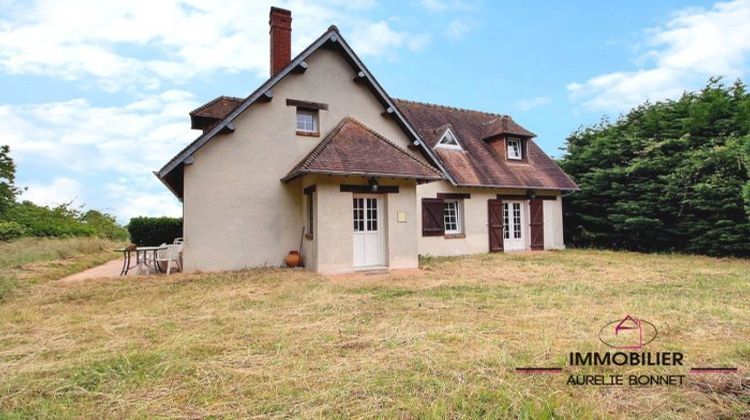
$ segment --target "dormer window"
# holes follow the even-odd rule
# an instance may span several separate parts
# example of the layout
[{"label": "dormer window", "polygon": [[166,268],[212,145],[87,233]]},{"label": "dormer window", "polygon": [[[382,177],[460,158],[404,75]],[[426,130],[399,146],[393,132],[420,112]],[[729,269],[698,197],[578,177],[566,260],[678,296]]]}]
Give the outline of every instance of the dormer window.
[{"label": "dormer window", "polygon": [[436,147],[453,149],[459,150],[463,150],[461,146],[456,137],[450,129],[447,129],[439,141]]},{"label": "dormer window", "polygon": [[507,155],[508,159],[519,160],[523,160],[523,155],[522,140],[518,138],[507,138]]}]

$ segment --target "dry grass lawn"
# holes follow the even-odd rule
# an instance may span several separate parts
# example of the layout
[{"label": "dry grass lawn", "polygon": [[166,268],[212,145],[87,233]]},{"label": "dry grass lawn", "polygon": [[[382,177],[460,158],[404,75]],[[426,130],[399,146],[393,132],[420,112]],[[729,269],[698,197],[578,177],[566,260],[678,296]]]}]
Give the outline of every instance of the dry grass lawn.
[{"label": "dry grass lawn", "polygon": [[[48,281],[0,303],[0,417],[200,417],[204,416],[345,417],[585,417],[730,418],[750,415],[750,261],[699,257],[570,250],[530,254],[499,254],[426,260],[422,271],[378,276],[328,278],[300,271],[267,269],[232,273],[183,275],[88,282],[68,286]],[[739,374],[689,376],[684,387],[579,387],[566,385],[567,374],[594,371],[565,366],[568,351],[606,351],[596,337],[600,327],[628,312],[655,323],[660,335],[645,350],[684,352],[687,366],[666,368],[609,368],[606,373],[686,373],[690,366],[739,366]],[[531,365],[565,367],[564,375],[518,375],[514,368]]]},{"label": "dry grass lawn", "polygon": [[57,279],[109,261],[118,257],[112,250],[120,244],[108,240],[89,237],[67,238],[35,238],[31,237],[7,242],[0,241],[0,303],[11,295],[26,292],[29,286],[41,282]]}]

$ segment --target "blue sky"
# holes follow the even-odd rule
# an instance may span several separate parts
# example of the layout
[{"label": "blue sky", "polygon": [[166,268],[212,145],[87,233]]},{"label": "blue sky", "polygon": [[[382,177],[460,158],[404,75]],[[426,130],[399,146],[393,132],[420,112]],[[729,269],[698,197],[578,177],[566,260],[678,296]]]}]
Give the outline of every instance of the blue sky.
[{"label": "blue sky", "polygon": [[719,2],[693,1],[525,1],[415,0],[389,1],[359,0],[221,1],[194,0],[122,1],[28,1],[0,0],[0,117],[6,126],[0,143],[9,144],[18,167],[17,185],[29,187],[23,198],[47,205],[67,201],[112,212],[123,222],[136,215],[181,215],[179,204],[151,173],[199,134],[189,129],[188,111],[218,95],[245,96],[266,79],[268,71],[268,8],[272,4],[293,10],[293,51],[294,55],[334,23],[391,96],[508,114],[538,135],[537,141],[551,156],[560,157],[565,137],[579,126],[595,123],[605,115],[615,117],[637,103],[679,96],[682,91],[700,88],[711,75],[724,75],[729,81],[746,77],[750,49],[750,0]]}]

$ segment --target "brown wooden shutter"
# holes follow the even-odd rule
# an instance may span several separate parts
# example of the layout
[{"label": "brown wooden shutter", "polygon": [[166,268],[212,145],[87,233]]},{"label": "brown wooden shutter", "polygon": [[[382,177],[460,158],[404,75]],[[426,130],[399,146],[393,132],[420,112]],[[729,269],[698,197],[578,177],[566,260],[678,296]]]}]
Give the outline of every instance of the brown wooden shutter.
[{"label": "brown wooden shutter", "polygon": [[490,199],[488,202],[488,224],[489,246],[490,252],[502,252],[504,248],[503,247],[503,205],[502,200],[496,199]]},{"label": "brown wooden shutter", "polygon": [[544,239],[543,216],[543,200],[539,199],[531,199],[529,203],[530,207],[530,233],[531,237],[530,246],[532,250],[544,250]]},{"label": "brown wooden shutter", "polygon": [[444,235],[444,199],[422,198],[422,236],[440,236]]}]

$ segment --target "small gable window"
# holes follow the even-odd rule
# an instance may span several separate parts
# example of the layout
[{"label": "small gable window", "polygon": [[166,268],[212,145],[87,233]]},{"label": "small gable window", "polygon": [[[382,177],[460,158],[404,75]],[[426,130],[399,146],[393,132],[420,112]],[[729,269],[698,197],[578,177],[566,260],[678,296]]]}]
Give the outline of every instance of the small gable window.
[{"label": "small gable window", "polygon": [[301,108],[297,108],[296,119],[296,126],[297,134],[308,135],[313,135],[317,136],[319,134],[318,111],[316,110],[310,110]]},{"label": "small gable window", "polygon": [[462,148],[456,137],[450,129],[447,129],[439,141],[436,147],[455,149],[462,150]]},{"label": "small gable window", "polygon": [[522,143],[521,139],[515,138],[507,138],[507,155],[508,159],[521,160],[523,159]]}]

